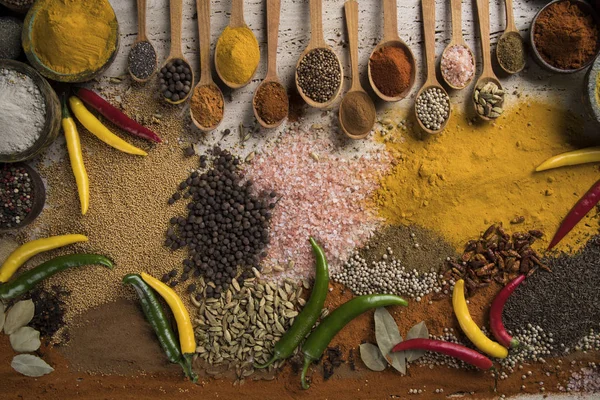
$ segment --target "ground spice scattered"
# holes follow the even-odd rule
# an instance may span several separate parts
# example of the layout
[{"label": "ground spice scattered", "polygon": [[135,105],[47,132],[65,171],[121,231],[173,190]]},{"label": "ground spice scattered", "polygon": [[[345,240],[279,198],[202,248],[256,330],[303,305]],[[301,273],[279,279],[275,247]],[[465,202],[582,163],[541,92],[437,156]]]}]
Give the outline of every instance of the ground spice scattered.
[{"label": "ground spice scattered", "polygon": [[216,126],[223,119],[224,109],[224,104],[222,95],[220,91],[216,86],[211,84],[200,86],[195,88],[191,101],[191,109],[194,119],[202,126],[207,128]]},{"label": "ground spice scattered", "polygon": [[289,103],[285,88],[279,82],[267,82],[258,86],[258,89],[254,98],[254,105],[258,115],[266,124],[271,125],[283,120],[288,115]]},{"label": "ground spice scattered", "polygon": [[598,27],[594,18],[588,11],[575,2],[566,0],[551,4],[540,13],[533,27],[534,33],[534,45],[543,59],[549,64],[557,68],[566,70],[580,68],[593,58],[597,52],[600,44]]},{"label": "ground spice scattered", "polygon": [[475,66],[472,53],[469,49],[462,45],[453,45],[445,50],[442,55],[441,62],[441,72],[446,81],[451,85],[457,88],[464,88],[472,79],[475,72]]},{"label": "ground spice scattered", "polygon": [[370,59],[369,64],[372,81],[380,92],[389,97],[395,97],[399,96],[409,87],[413,71],[413,67],[410,59],[405,49],[393,46],[384,46],[373,54]]},{"label": "ground spice scattered", "polygon": [[376,118],[376,110],[373,102],[367,94],[361,91],[354,91],[346,94],[340,106],[340,120],[343,128],[352,135],[360,136],[369,132],[374,126]]},{"label": "ground spice scattered", "polygon": [[[577,142],[583,135],[583,123],[570,112],[541,103],[532,102],[516,105],[507,116],[494,124],[474,125],[459,113],[446,128],[445,134],[422,139],[409,128],[386,134],[393,137],[386,144],[392,155],[398,162],[390,174],[382,179],[382,187],[373,198],[379,207],[380,215],[393,224],[417,224],[439,233],[455,246],[458,252],[463,250],[465,238],[476,237],[494,222],[502,222],[507,227],[516,215],[525,217],[518,230],[538,229],[544,232],[554,232],[570,208],[597,178],[597,165],[582,166],[575,171],[569,169],[555,170],[550,174],[531,174],[537,165],[550,156],[574,149],[569,143]],[[576,249],[585,243],[590,235],[596,233],[599,225],[596,217],[591,212],[559,245],[559,250]],[[549,238],[545,236],[537,242],[541,246],[547,245]],[[530,135],[533,129],[537,135]]]},{"label": "ground spice scattered", "polygon": [[523,69],[525,62],[525,49],[523,41],[520,35],[516,32],[510,32],[506,35],[503,35],[498,42],[496,50],[498,61],[504,69],[511,72],[515,72]]},{"label": "ground spice scattered", "polygon": [[224,30],[218,40],[215,51],[216,53],[216,66],[221,77],[227,81],[236,84],[243,84],[250,80],[256,71],[260,58],[260,52],[258,43],[252,31],[246,27],[242,27],[232,28],[228,26]]}]

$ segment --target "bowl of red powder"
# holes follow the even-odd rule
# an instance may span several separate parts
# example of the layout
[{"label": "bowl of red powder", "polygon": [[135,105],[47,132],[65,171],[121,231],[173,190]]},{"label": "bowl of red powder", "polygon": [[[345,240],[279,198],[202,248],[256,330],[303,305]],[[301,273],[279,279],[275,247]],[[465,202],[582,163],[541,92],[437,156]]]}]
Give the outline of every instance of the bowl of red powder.
[{"label": "bowl of red powder", "polygon": [[530,37],[534,57],[541,66],[553,72],[560,73],[573,73],[583,70],[591,64],[600,51],[600,40],[599,19],[592,7],[587,2],[579,0],[556,0],[549,3],[540,10],[533,19],[530,31]]}]

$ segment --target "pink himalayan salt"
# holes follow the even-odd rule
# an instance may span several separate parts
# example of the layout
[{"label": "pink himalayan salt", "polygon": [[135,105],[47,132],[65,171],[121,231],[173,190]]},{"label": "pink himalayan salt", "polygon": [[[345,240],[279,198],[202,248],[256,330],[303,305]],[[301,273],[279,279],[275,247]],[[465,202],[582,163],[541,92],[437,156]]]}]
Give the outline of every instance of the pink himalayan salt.
[{"label": "pink himalayan salt", "polygon": [[[308,241],[309,236],[313,236],[324,249],[329,262],[331,275],[336,272],[355,247],[363,245],[381,223],[376,211],[366,203],[378,186],[378,177],[386,173],[390,166],[389,156],[385,153],[366,154],[356,158],[348,159],[340,155],[334,155],[335,149],[329,140],[315,139],[311,132],[294,132],[285,136],[279,144],[270,151],[256,157],[246,170],[246,177],[253,180],[255,190],[275,191],[281,197],[273,211],[270,232],[270,241],[264,266],[286,266],[293,261],[293,268],[272,276],[277,277],[303,278],[314,275],[314,257]],[[318,161],[313,158],[318,153]]]},{"label": "pink himalayan salt", "polygon": [[468,49],[461,45],[453,45],[444,51],[441,62],[441,68],[442,74],[447,82],[454,87],[461,88],[466,86],[470,81],[474,75],[475,67],[472,55]]}]

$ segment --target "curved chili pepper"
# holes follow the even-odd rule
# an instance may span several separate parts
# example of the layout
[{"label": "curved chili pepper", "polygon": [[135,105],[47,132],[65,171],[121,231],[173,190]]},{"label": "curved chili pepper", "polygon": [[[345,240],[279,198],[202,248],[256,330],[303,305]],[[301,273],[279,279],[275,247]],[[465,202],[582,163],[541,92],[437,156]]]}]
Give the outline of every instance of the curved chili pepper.
[{"label": "curved chili pepper", "polygon": [[107,101],[96,93],[86,88],[78,87],[73,90],[77,97],[83,101],[87,105],[95,110],[120,128],[133,135],[150,141],[160,143],[162,141],[158,135],[129,117],[117,108],[112,105]]},{"label": "curved chili pepper", "polygon": [[474,350],[459,344],[439,340],[427,339],[410,339],[397,344],[392,350],[392,352],[397,352],[414,349],[441,353],[461,360],[469,364],[484,370],[490,369],[493,365],[492,361],[488,358]]},{"label": "curved chili pepper", "polygon": [[267,367],[277,360],[285,359],[291,356],[300,343],[306,336],[314,325],[320,315],[328,292],[329,276],[328,264],[324,252],[311,236],[309,240],[314,254],[316,258],[316,268],[315,281],[310,298],[300,313],[296,318],[292,326],[281,338],[275,345],[272,358],[266,363],[261,365],[255,365],[255,368],[263,368]]},{"label": "curved chili pepper", "polygon": [[28,242],[14,250],[0,267],[0,282],[4,282],[8,281],[18,268],[31,258],[40,253],[58,248],[78,242],[88,241],[87,236],[76,234],[71,234],[69,235],[62,235],[39,239]]},{"label": "curved chili pepper", "polygon": [[453,290],[452,301],[454,312],[461,328],[465,334],[478,349],[493,357],[500,358],[506,358],[508,354],[508,350],[504,347],[488,338],[472,319],[467,306],[464,294],[464,280],[460,279],[455,285]]},{"label": "curved chili pepper", "polygon": [[549,158],[536,168],[536,172],[538,172],[560,167],[577,165],[587,163],[600,162],[600,147],[590,147],[560,154],[556,156]]},{"label": "curved chili pepper", "polygon": [[510,282],[497,294],[492,303],[489,315],[491,332],[499,343],[508,348],[515,348],[519,346],[519,341],[511,336],[505,329],[502,319],[503,310],[506,302],[515,289],[525,280],[526,275],[520,275]]},{"label": "curved chili pepper", "polygon": [[84,165],[80,139],[75,123],[70,114],[66,101],[66,96],[62,96],[62,126],[64,133],[71,165],[78,191],[82,216],[85,215],[89,206],[89,179]]},{"label": "curved chili pepper", "polygon": [[45,262],[38,266],[23,273],[13,280],[7,283],[0,285],[0,300],[7,300],[15,298],[26,293],[42,281],[66,269],[88,265],[101,265],[113,269],[113,264],[110,259],[102,255],[92,254],[69,254],[71,255],[60,256]]},{"label": "curved chili pepper", "polygon": [[558,244],[577,224],[600,200],[600,179],[585,193],[569,212],[562,222],[550,243],[547,250],[549,250]]},{"label": "curved chili pepper", "polygon": [[74,114],[78,121],[91,133],[99,139],[110,146],[125,153],[144,156],[148,156],[146,152],[130,144],[113,133],[92,114],[77,97],[71,96],[69,99],[69,103]]},{"label": "curved chili pepper", "polygon": [[356,297],[343,304],[336,309],[319,324],[315,330],[311,333],[303,344],[302,349],[304,356],[304,362],[301,374],[302,389],[308,389],[309,385],[306,382],[306,373],[311,363],[320,359],[321,356],[333,337],[353,319],[359,315],[371,309],[381,307],[396,305],[408,306],[408,303],[404,299],[398,296],[386,294],[375,294]]},{"label": "curved chili pepper", "polygon": [[138,274],[129,274],[124,276],[123,283],[131,285],[137,293],[146,319],[152,327],[158,339],[170,362],[178,364],[181,366],[185,374],[192,382],[196,383],[198,379],[197,375],[192,370],[191,365],[182,355],[177,338],[174,333],[167,317],[153,290]]}]

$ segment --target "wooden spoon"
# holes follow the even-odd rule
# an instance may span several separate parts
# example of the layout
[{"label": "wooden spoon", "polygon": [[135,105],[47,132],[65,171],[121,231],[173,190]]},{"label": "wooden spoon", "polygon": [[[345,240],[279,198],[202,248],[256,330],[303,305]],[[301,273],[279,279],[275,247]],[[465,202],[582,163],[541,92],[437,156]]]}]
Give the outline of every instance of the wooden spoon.
[{"label": "wooden spoon", "polygon": [[296,70],[295,79],[297,89],[300,95],[309,106],[317,108],[326,108],[335,102],[341,91],[343,84],[343,68],[339,58],[336,56],[340,69],[340,81],[339,86],[334,94],[327,102],[321,103],[314,101],[307,96],[306,96],[298,82],[298,75],[297,71],[301,61],[308,53],[316,49],[321,48],[327,49],[333,52],[332,48],[325,43],[323,34],[322,19],[322,0],[309,0],[310,12],[311,38],[307,47],[301,54],[296,65]]},{"label": "wooden spoon", "polygon": [[[439,88],[447,96],[445,89],[441,86],[436,77],[435,56],[435,0],[422,0],[422,7],[426,62],[427,70],[426,80],[425,82],[417,94],[416,99],[419,99],[420,95],[426,90],[430,88]],[[426,128],[418,117],[415,102],[415,115],[418,122],[421,127],[426,133],[433,134],[440,132],[444,129],[451,116],[451,106],[448,112],[448,116],[444,122],[438,130],[433,130]]]},{"label": "wooden spoon", "polygon": [[[507,22],[505,31],[498,41],[498,43],[507,37],[513,35],[519,39],[523,44],[523,39],[520,34],[516,27],[514,19],[513,6],[513,0],[505,0],[505,5]],[[525,66],[525,62],[517,71],[511,71],[506,68],[500,61],[498,57],[498,53],[496,51],[496,55],[498,63],[502,69],[504,71],[509,74],[514,74],[519,72],[523,70]]]},{"label": "wooden spoon", "polygon": [[[346,135],[352,139],[363,139],[368,135],[375,123],[376,116],[376,112],[374,104],[372,100],[362,87],[360,83],[358,48],[358,3],[354,0],[349,0],[345,2],[345,11],[349,42],[351,63],[352,86],[347,94],[343,98],[339,110],[339,119],[342,129]],[[366,108],[370,108],[373,118],[368,123],[369,127],[363,132],[356,134],[349,132],[348,127],[344,126],[343,121],[343,115],[346,111],[347,101],[355,96]]]},{"label": "wooden spoon", "polygon": [[[171,38],[171,47],[169,56],[163,65],[164,68],[170,62],[179,59],[183,60],[185,64],[189,67],[189,63],[185,58],[182,51],[181,38],[182,10],[182,0],[170,0],[170,20],[171,30],[170,34]],[[174,101],[163,96],[163,97],[168,103],[175,104],[180,104],[188,99],[192,91],[190,90],[184,98]],[[194,70],[190,67],[192,77],[191,82],[193,85],[194,77]]]},{"label": "wooden spoon", "polygon": [[398,101],[406,97],[411,91],[415,81],[417,72],[416,64],[413,53],[407,44],[401,40],[398,34],[397,15],[397,4],[396,0],[383,0],[384,20],[384,33],[382,41],[378,44],[372,52],[369,59],[371,59],[375,53],[384,47],[396,47],[404,50],[409,59],[412,69],[409,86],[401,93],[397,96],[393,97],[387,96],[379,91],[372,79],[370,61],[368,67],[368,76],[371,87],[378,97],[385,101]]},{"label": "wooden spoon", "polygon": [[[479,22],[483,62],[483,68],[482,73],[475,85],[474,91],[483,87],[486,83],[491,82],[497,85],[499,89],[502,89],[502,85],[494,73],[491,62],[490,39],[489,16],[489,0],[476,0]],[[488,121],[495,120],[478,113],[476,109],[477,105],[473,94],[472,98],[473,104],[477,115],[481,118]]]},{"label": "wooden spoon", "polygon": [[153,49],[156,58],[153,71],[148,77],[144,79],[140,79],[133,74],[130,69],[128,64],[128,71],[132,79],[137,82],[144,83],[148,81],[155,73],[157,68],[158,62],[156,55],[156,51],[151,43],[147,37],[146,32],[146,0],[137,0],[138,30],[138,34],[136,40],[133,44],[132,49],[138,44],[142,42],[148,42]]},{"label": "wooden spoon", "polygon": [[[267,55],[268,59],[267,68],[267,72],[265,78],[254,93],[253,102],[253,106],[254,114],[259,124],[265,128],[275,128],[281,124],[285,118],[271,124],[266,123],[260,116],[256,108],[256,95],[262,86],[270,82],[273,82],[285,89],[278,78],[277,69],[277,55],[280,14],[280,6],[281,0],[267,0],[267,9],[268,51]],[[285,100],[289,102],[287,96]]]},{"label": "wooden spoon", "polygon": [[[231,28],[245,28],[249,29],[244,19],[244,0],[232,0],[231,11],[229,26]],[[256,71],[256,68],[255,70],[247,81],[240,84],[233,82],[228,81],[224,78],[219,69],[219,65],[217,62],[217,51],[215,51],[215,56],[214,54],[216,71],[220,79],[229,87],[233,89],[238,89],[243,87],[247,85],[252,79]],[[255,34],[251,31],[253,35]]]},{"label": "wooden spoon", "polygon": [[[221,98],[222,103],[224,104],[223,95],[221,91],[212,79],[210,53],[210,0],[196,0],[197,10],[200,48],[200,79],[194,90],[204,86],[210,86],[216,89]],[[203,126],[195,120],[191,107],[190,109],[190,115],[193,122],[197,128],[204,132],[213,131],[221,122],[224,116],[221,116],[221,119],[212,126]]]},{"label": "wooden spoon", "polygon": [[[452,30],[452,38],[442,54],[442,60],[447,52],[452,46],[461,46],[468,50],[469,53],[474,66],[474,54],[465,41],[462,31],[462,0],[451,0],[451,8]],[[473,79],[474,73],[471,77],[463,86],[456,86],[450,83],[444,73],[442,68],[442,76],[447,85],[456,90],[462,89],[469,85]]]}]

